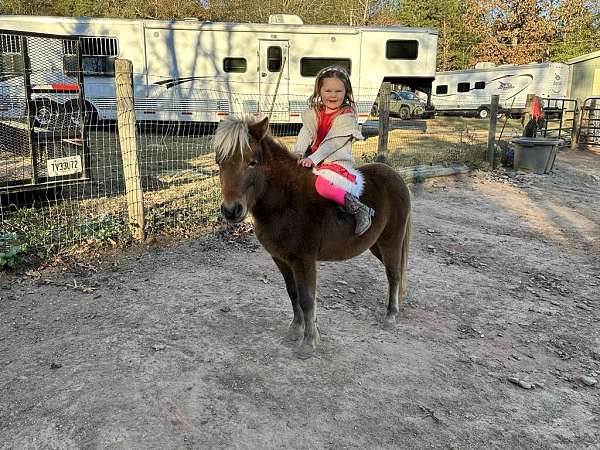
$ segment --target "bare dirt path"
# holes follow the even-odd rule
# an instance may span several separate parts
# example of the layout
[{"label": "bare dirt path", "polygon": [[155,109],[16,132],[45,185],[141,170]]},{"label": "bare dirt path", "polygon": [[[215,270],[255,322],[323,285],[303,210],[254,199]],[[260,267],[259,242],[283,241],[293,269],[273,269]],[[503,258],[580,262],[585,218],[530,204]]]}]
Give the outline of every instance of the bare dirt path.
[{"label": "bare dirt path", "polygon": [[585,152],[560,153],[555,174],[545,176],[516,173],[477,173],[458,179],[439,179],[413,186],[414,219],[409,270],[409,287],[396,332],[382,331],[386,280],[381,265],[369,254],[347,262],[320,264],[318,321],[323,338],[316,358],[299,361],[282,338],[292,314],[282,280],[270,258],[251,235],[220,234],[177,243],[162,242],[22,276],[2,276],[0,288],[0,449],[170,449],[193,448],[283,449],[402,448],[600,448],[600,156]]}]

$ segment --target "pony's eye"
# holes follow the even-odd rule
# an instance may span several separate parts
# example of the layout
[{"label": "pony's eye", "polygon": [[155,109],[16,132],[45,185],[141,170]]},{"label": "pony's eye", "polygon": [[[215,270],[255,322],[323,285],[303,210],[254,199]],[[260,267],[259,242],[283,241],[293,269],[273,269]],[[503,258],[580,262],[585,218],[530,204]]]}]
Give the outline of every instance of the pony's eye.
[{"label": "pony's eye", "polygon": [[251,160],[248,165],[250,167],[255,167],[257,165],[257,161],[255,160]]}]

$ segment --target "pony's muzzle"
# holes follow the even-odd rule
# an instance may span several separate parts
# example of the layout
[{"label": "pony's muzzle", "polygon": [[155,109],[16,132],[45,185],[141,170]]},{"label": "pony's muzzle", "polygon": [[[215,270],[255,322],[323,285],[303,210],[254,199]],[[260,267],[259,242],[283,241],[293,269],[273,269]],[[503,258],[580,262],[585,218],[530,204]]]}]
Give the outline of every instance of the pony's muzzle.
[{"label": "pony's muzzle", "polygon": [[227,221],[235,223],[242,221],[245,217],[246,213],[245,209],[239,202],[235,202],[232,206],[228,206],[224,203],[222,203],[220,208],[222,214]]}]

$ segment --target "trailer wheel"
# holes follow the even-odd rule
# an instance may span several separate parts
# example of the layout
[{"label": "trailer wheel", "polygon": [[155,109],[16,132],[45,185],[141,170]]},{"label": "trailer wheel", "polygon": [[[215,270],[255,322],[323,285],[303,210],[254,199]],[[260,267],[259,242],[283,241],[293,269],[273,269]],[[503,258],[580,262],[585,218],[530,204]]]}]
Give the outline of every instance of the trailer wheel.
[{"label": "trailer wheel", "polygon": [[34,126],[45,128],[49,127],[54,118],[56,118],[60,113],[62,109],[59,104],[51,100],[46,98],[42,98],[34,101],[31,105],[31,112],[34,118]]},{"label": "trailer wheel", "polygon": [[486,107],[482,107],[478,110],[478,114],[479,118],[484,119],[486,119],[489,115],[489,109]]},{"label": "trailer wheel", "polygon": [[[70,101],[65,104],[65,112],[69,115],[69,119],[71,124],[78,127],[80,123],[79,105],[77,101]],[[85,100],[84,105],[85,112],[84,113],[84,124],[88,125],[97,123],[98,119],[98,115],[97,111],[93,105]]]}]

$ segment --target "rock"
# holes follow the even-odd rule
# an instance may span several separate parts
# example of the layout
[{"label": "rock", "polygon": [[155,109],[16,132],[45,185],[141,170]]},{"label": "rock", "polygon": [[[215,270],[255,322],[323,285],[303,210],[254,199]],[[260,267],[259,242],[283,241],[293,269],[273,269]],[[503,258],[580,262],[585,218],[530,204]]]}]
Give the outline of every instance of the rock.
[{"label": "rock", "polygon": [[427,245],[427,250],[433,253],[434,251],[435,253],[435,247],[431,245]]},{"label": "rock", "polygon": [[50,365],[50,368],[54,370],[57,369],[61,368],[62,366],[62,364],[56,362],[52,362]]},{"label": "rock", "polygon": [[151,346],[152,350],[157,351],[161,351],[165,349],[166,348],[165,345],[161,344],[156,344]]},{"label": "rock", "polygon": [[431,234],[435,233],[437,232],[433,229],[427,229],[427,232]]},{"label": "rock", "polygon": [[357,292],[354,288],[350,288],[349,291],[349,293],[354,294],[358,293]]},{"label": "rock", "polygon": [[231,308],[229,306],[225,306],[221,308],[220,309],[221,312],[225,312],[226,313],[231,311]]},{"label": "rock", "polygon": [[346,281],[342,280],[337,280],[336,283],[342,285],[348,285],[348,283]]},{"label": "rock", "polygon": [[576,378],[576,379],[582,383],[587,386],[594,386],[597,382],[597,380],[595,378],[583,375]]},{"label": "rock", "polygon": [[515,377],[508,377],[507,380],[512,383],[515,384],[524,389],[530,390],[535,388],[535,384],[530,383],[519,379]]}]

